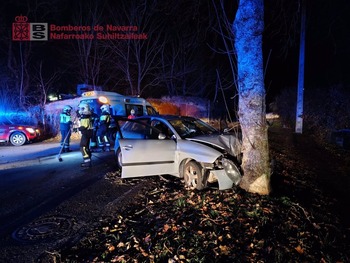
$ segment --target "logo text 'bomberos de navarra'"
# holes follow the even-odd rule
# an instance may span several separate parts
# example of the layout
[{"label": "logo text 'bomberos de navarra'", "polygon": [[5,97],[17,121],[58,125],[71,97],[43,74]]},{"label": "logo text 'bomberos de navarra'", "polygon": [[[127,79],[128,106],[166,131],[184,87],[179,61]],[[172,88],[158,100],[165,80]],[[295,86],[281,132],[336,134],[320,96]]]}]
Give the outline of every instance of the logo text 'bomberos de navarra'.
[{"label": "logo text 'bomberos de navarra'", "polygon": [[48,39],[48,24],[46,23],[28,23],[28,17],[20,15],[15,17],[15,21],[12,25],[12,40],[15,41],[47,41]]}]

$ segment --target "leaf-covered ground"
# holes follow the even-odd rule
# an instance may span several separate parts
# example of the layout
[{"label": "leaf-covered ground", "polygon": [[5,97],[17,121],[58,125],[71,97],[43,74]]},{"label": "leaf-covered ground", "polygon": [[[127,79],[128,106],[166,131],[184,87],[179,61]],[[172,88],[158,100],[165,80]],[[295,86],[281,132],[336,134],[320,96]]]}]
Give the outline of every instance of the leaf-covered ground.
[{"label": "leaf-covered ground", "polygon": [[248,193],[238,188],[225,191],[218,191],[215,185],[204,191],[189,191],[184,189],[181,181],[172,177],[153,177],[140,180],[123,180],[118,177],[118,172],[105,175],[113,183],[134,183],[147,184],[143,191],[137,194],[132,202],[128,202],[124,208],[117,210],[108,217],[100,219],[95,228],[77,243],[70,247],[63,247],[57,254],[59,262],[350,262],[349,201],[346,194],[349,189],[350,159],[349,152],[332,146],[318,145],[309,137],[302,135],[296,136],[291,130],[271,129],[269,136],[271,157],[275,168],[272,177],[273,192],[269,197]]}]

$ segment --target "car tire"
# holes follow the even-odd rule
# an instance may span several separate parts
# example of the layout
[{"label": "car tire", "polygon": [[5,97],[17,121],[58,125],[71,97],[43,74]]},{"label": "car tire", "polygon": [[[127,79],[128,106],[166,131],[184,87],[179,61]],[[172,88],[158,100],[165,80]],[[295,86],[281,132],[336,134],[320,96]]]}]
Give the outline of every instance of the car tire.
[{"label": "car tire", "polygon": [[26,142],[26,137],[23,133],[19,132],[15,132],[11,134],[10,139],[11,144],[15,146],[21,146],[25,144]]},{"label": "car tire", "polygon": [[117,149],[115,156],[116,158],[117,167],[120,169],[122,169],[122,153],[120,147]]},{"label": "car tire", "polygon": [[207,181],[206,177],[204,176],[203,169],[200,164],[193,160],[188,162],[184,165],[183,172],[183,177],[185,182],[185,186],[192,189],[202,190],[206,187]]}]

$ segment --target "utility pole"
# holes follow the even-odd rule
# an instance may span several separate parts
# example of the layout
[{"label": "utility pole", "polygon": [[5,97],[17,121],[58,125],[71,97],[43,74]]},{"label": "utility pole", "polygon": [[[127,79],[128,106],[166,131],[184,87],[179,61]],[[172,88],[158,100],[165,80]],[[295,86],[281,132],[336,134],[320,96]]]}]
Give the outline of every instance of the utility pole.
[{"label": "utility pole", "polygon": [[296,121],[295,132],[298,133],[302,134],[303,128],[303,108],[304,86],[304,77],[305,55],[305,48],[306,14],[306,0],[301,0],[301,24],[300,41],[299,62],[298,83],[297,99],[296,112]]}]

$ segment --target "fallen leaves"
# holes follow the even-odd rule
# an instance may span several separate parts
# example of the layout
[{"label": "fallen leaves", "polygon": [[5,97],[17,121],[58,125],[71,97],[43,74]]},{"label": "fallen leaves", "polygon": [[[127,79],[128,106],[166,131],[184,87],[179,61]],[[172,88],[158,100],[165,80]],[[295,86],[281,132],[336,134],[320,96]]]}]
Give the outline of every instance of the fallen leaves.
[{"label": "fallen leaves", "polygon": [[[190,192],[181,188],[181,181],[173,181],[157,180],[153,178],[153,188],[135,198],[134,202],[126,207],[118,214],[101,223],[100,229],[94,232],[93,242],[100,242],[100,253],[97,248],[93,253],[99,260],[115,262],[184,262],[188,259],[209,262],[218,261],[222,262],[233,261],[244,254],[246,261],[255,262],[263,259],[274,261],[281,258],[296,262],[301,261],[313,261],[322,256],[320,250],[325,247],[325,242],[320,237],[320,232],[324,234],[330,225],[320,224],[310,211],[298,204],[287,198],[269,197],[246,193],[238,189],[221,192],[215,189],[210,189],[204,192]],[[84,262],[88,256],[82,246],[76,250],[69,252],[79,255]],[[333,258],[338,258],[338,254],[333,254]],[[308,245],[301,247],[300,242]]]},{"label": "fallen leaves", "polygon": [[303,254],[304,253],[304,249],[299,245],[294,249],[300,254]]},{"label": "fallen leaves", "polygon": [[[349,230],[340,224],[340,220],[333,210],[335,200],[324,193],[315,180],[315,167],[308,168],[301,160],[298,151],[284,154],[275,154],[279,165],[274,172],[280,183],[272,196],[261,196],[245,192],[239,188],[223,191],[210,188],[204,191],[187,191],[180,180],[172,177],[168,179],[164,176],[160,178],[154,177],[145,179],[151,187],[145,190],[118,213],[98,222],[95,229],[74,247],[61,251],[63,261],[86,262],[235,262],[239,261],[246,262],[350,262]],[[125,181],[110,173],[109,178],[113,183],[136,185],[142,181]]]}]

